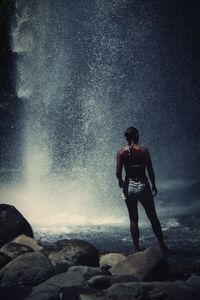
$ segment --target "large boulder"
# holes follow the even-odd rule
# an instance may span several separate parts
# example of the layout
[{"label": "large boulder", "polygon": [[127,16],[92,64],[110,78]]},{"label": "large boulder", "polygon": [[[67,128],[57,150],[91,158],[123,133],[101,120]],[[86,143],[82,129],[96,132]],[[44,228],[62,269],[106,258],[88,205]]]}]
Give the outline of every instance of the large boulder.
[{"label": "large boulder", "polygon": [[76,265],[84,265],[94,267],[98,267],[99,265],[99,258],[97,249],[92,245],[89,243],[85,241],[79,240],[62,240],[55,243],[53,248],[48,255],[49,259],[55,268],[56,273],[59,273],[67,271],[69,267]]},{"label": "large boulder", "polygon": [[54,269],[47,257],[43,253],[39,252],[32,253],[27,253],[19,256],[10,262],[3,268],[0,271],[0,288],[3,287],[7,288],[11,287],[20,286],[32,287],[48,279],[53,275]]},{"label": "large boulder", "polygon": [[100,258],[100,266],[105,267],[103,266],[108,266],[112,267],[116,264],[124,260],[125,258],[126,260],[126,256],[122,254],[118,253],[110,253],[108,254],[102,255]]},{"label": "large boulder", "polygon": [[113,276],[114,275],[133,275],[139,280],[145,280],[150,279],[159,280],[163,280],[167,274],[169,266],[162,251],[159,248],[155,247],[150,247],[144,251],[138,252],[132,255],[130,255],[125,259],[114,265],[110,270]]},{"label": "large boulder", "polygon": [[18,236],[22,234],[24,234],[32,238],[33,238],[33,232],[31,227],[27,220],[23,217],[23,215],[13,206],[5,204],[0,204],[0,246],[2,246],[8,242],[9,242]]}]

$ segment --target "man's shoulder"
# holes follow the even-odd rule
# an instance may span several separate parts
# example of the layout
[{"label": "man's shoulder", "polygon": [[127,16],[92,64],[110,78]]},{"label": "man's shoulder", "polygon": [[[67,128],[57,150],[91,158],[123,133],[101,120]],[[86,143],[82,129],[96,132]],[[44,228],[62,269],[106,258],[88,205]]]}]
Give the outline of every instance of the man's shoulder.
[{"label": "man's shoulder", "polygon": [[147,148],[143,146],[138,146],[141,151],[145,153],[149,153],[149,152],[148,148]]},{"label": "man's shoulder", "polygon": [[129,148],[128,146],[124,146],[124,147],[120,149],[117,153],[118,156],[121,156],[130,149]]},{"label": "man's shoulder", "polygon": [[[130,149],[128,145],[126,145],[117,152],[117,155],[122,157],[122,156],[126,155],[129,150]],[[146,155],[150,153],[149,152],[148,148],[145,147],[140,145],[137,145],[136,148],[137,151]]]}]

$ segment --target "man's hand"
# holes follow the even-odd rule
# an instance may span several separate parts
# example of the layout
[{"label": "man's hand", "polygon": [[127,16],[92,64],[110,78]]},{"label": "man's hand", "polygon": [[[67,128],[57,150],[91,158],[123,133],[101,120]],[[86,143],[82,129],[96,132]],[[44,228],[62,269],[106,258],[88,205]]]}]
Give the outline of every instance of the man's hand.
[{"label": "man's hand", "polygon": [[152,187],[153,197],[157,195],[157,189],[155,185],[152,185]]},{"label": "man's hand", "polygon": [[119,187],[122,188],[124,187],[124,180],[123,179],[119,179]]}]

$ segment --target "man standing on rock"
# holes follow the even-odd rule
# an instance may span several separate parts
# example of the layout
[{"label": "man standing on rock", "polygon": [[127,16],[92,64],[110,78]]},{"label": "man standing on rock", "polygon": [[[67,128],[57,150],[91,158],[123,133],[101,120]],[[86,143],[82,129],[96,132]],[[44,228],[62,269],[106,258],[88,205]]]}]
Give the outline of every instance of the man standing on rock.
[{"label": "man standing on rock", "polygon": [[[123,192],[125,197],[126,204],[128,209],[130,221],[130,229],[133,241],[135,253],[139,251],[139,239],[138,216],[138,200],[141,202],[145,210],[146,214],[150,221],[154,232],[160,244],[161,249],[164,251],[169,251],[164,241],[160,223],[156,213],[153,197],[157,194],[157,190],[155,182],[155,176],[153,168],[149,151],[145,148],[138,145],[139,137],[139,133],[137,129],[133,127],[129,127],[124,134],[129,144],[117,152],[117,156],[116,173],[119,183],[119,187],[123,188]],[[122,178],[122,170],[124,166],[126,176],[125,177],[125,182]],[[152,185],[152,190],[147,177],[145,172],[147,168],[150,181]]]}]

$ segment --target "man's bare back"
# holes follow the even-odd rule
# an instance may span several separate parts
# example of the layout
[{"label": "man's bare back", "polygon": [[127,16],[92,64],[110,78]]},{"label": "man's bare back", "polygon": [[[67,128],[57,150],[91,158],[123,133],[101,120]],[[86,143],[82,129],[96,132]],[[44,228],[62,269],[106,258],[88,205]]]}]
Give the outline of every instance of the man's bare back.
[{"label": "man's bare back", "polygon": [[124,147],[120,150],[118,151],[117,156],[117,160],[116,173],[117,177],[119,180],[119,187],[123,187],[124,182],[120,179],[122,179],[122,169],[124,165],[124,167],[126,175],[130,178],[137,178],[146,177],[146,169],[147,169],[150,181],[151,181],[152,185],[152,191],[154,192],[154,196],[157,192],[157,189],[155,183],[155,176],[151,160],[150,154],[148,149],[134,143],[131,143],[131,144]]}]

